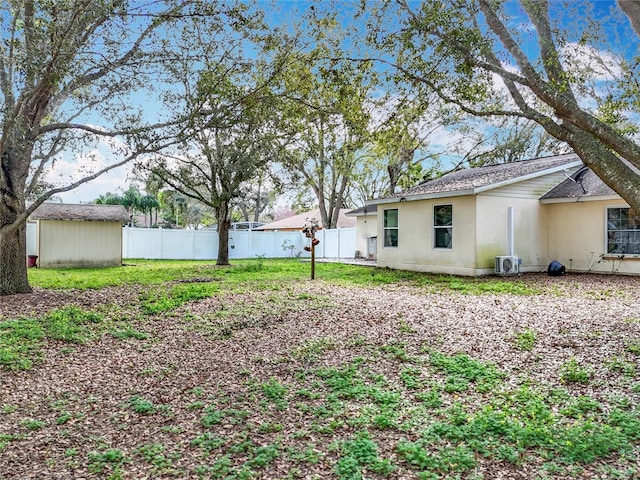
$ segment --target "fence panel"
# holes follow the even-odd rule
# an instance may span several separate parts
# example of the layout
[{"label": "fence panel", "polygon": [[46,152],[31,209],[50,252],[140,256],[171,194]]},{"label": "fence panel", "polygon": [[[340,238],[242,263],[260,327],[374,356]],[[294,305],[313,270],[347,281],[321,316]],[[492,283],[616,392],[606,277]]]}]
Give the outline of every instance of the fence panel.
[{"label": "fence panel", "polygon": [[[218,235],[216,231],[202,231],[138,228],[124,227],[123,232],[123,258],[216,260],[218,245]],[[310,241],[300,232],[230,231],[229,254],[230,259],[263,257],[268,258],[309,257],[309,253],[303,249]],[[316,235],[320,242],[316,249],[316,257],[321,258],[352,258],[355,253],[356,233],[354,228],[319,230]],[[36,224],[29,223],[27,227],[27,254],[36,254]]]}]

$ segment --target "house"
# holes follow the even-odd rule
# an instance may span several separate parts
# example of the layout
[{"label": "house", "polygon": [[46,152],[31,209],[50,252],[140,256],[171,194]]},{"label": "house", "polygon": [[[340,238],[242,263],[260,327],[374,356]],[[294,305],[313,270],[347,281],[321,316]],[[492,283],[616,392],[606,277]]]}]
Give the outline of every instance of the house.
[{"label": "house", "polygon": [[357,209],[347,212],[345,215],[356,219],[356,257],[360,257],[372,260],[375,260],[377,255],[377,238],[378,234],[377,225],[377,205],[366,205]]},{"label": "house", "polygon": [[[307,212],[263,225],[253,229],[255,231],[302,231],[308,219],[314,218],[320,222],[320,210],[318,209]],[[348,211],[348,209],[340,209],[337,228],[350,228],[356,226],[356,219],[345,215]]]},{"label": "house", "polygon": [[39,267],[95,267],[118,266],[122,265],[122,225],[129,220],[129,216],[122,205],[101,205],[44,203],[33,212],[30,219],[37,223],[35,253]]},{"label": "house", "polygon": [[399,269],[474,276],[495,273],[536,272],[545,271],[551,261],[558,261],[571,271],[640,274],[640,217],[573,154],[555,156],[457,171],[396,194],[367,202],[377,207],[377,266]]}]

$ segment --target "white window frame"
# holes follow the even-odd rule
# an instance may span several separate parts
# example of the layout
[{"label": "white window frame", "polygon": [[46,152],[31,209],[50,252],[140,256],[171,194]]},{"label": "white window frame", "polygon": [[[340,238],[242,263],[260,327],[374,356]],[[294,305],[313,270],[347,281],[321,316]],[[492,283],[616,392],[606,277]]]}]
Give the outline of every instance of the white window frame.
[{"label": "white window frame", "polygon": [[[399,210],[400,209],[396,208],[383,209],[383,248],[398,248],[399,240]],[[386,222],[386,212],[396,210],[396,215],[397,225],[394,227],[387,227]],[[396,230],[396,245],[387,245],[387,236],[386,231]]]},{"label": "white window frame", "polygon": [[[442,204],[434,204],[432,207],[432,229],[433,235],[432,248],[435,250],[451,251],[453,248],[453,231],[454,227],[453,216],[453,203],[444,203]],[[436,210],[442,207],[451,207],[451,225],[436,225]],[[436,245],[437,239],[437,231],[441,229],[449,229],[451,237],[449,244],[450,245],[446,247],[438,246]]]},{"label": "white window frame", "polygon": [[[613,209],[625,209],[632,210],[630,206],[626,204],[617,204],[613,205],[605,205],[604,222],[604,248],[605,256],[633,256],[637,257],[640,256],[640,245],[637,252],[623,252],[609,251],[610,236],[609,229],[609,211]],[[637,235],[640,236],[640,228],[634,229],[622,230],[629,232],[634,230],[638,232]]]}]

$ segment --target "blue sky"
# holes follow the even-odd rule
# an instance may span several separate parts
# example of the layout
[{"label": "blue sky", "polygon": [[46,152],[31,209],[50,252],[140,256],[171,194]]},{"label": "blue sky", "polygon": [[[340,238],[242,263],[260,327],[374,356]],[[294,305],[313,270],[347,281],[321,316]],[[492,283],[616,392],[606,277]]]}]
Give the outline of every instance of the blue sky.
[{"label": "blue sky", "polygon": [[[115,192],[119,188],[126,189],[133,179],[130,167],[121,167],[95,180],[72,191],[60,195],[65,202],[73,203],[91,201],[108,191]],[[289,26],[298,15],[297,11],[307,11],[311,5],[323,5],[316,2],[293,0],[279,1],[280,11],[271,14],[273,22],[283,22]],[[637,43],[625,41],[624,29],[627,29],[626,18],[622,18],[625,23],[615,23],[606,33],[612,38],[619,34],[623,43],[618,43],[619,52],[627,56],[638,54],[638,47]],[[590,3],[593,9],[595,17],[601,19],[610,18],[611,8],[616,5],[614,1],[606,0],[596,0]],[[93,156],[97,165],[105,165],[115,160],[110,153],[110,147],[103,143],[92,149]],[[76,160],[82,162],[86,160],[75,158],[63,158],[58,164],[52,178],[56,178],[61,174],[73,174]],[[538,46],[533,42],[524,46],[530,55],[536,55]],[[552,14],[555,9],[562,8],[565,2],[551,0]],[[555,13],[560,16],[569,14],[566,10],[556,10]],[[448,139],[444,135],[441,144],[446,144]],[[528,28],[523,16],[522,28]],[[157,104],[150,104],[149,107],[157,109]],[[268,7],[270,2],[260,2]],[[623,27],[621,32],[615,27]],[[634,41],[638,38],[633,36]]]}]

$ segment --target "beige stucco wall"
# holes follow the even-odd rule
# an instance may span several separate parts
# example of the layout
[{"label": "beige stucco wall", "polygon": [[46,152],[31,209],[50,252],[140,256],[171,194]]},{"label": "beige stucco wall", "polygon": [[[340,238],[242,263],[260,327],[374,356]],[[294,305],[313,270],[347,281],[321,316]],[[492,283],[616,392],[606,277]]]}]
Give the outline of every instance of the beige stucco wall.
[{"label": "beige stucco wall", "polygon": [[359,251],[362,257],[367,257],[368,249],[368,240],[370,237],[374,237],[378,235],[377,219],[377,215],[366,215],[362,216],[358,216],[356,224],[356,250]]},{"label": "beige stucco wall", "polygon": [[509,250],[509,207],[513,208],[513,237],[514,249],[512,253],[521,260],[520,270],[525,272],[530,271],[540,271],[545,269],[549,262],[549,256],[546,229],[546,211],[540,207],[538,199],[520,198],[508,198],[489,195],[478,195],[476,200],[477,214],[477,223],[476,227],[477,237],[476,263],[479,274],[490,274],[494,272],[496,256],[512,254]]},{"label": "beige stucco wall", "polygon": [[122,262],[122,227],[119,222],[53,221],[39,220],[38,225],[38,265],[43,268],[50,267],[82,267],[105,266],[120,266]]},{"label": "beige stucco wall", "polygon": [[[378,266],[406,270],[465,275],[476,275],[475,250],[476,227],[475,196],[461,196],[444,199],[412,201],[378,205]],[[453,208],[453,245],[451,249],[433,249],[433,206],[451,204]],[[397,207],[399,231],[398,247],[383,247],[383,210]]]},{"label": "beige stucco wall", "polygon": [[624,259],[620,259],[615,256],[606,257],[606,207],[625,207],[629,205],[620,200],[607,200],[605,201],[593,201],[546,204],[542,206],[547,212],[549,219],[549,248],[550,256],[564,265],[570,271],[609,273],[640,274],[640,258],[636,256],[629,256]]}]

